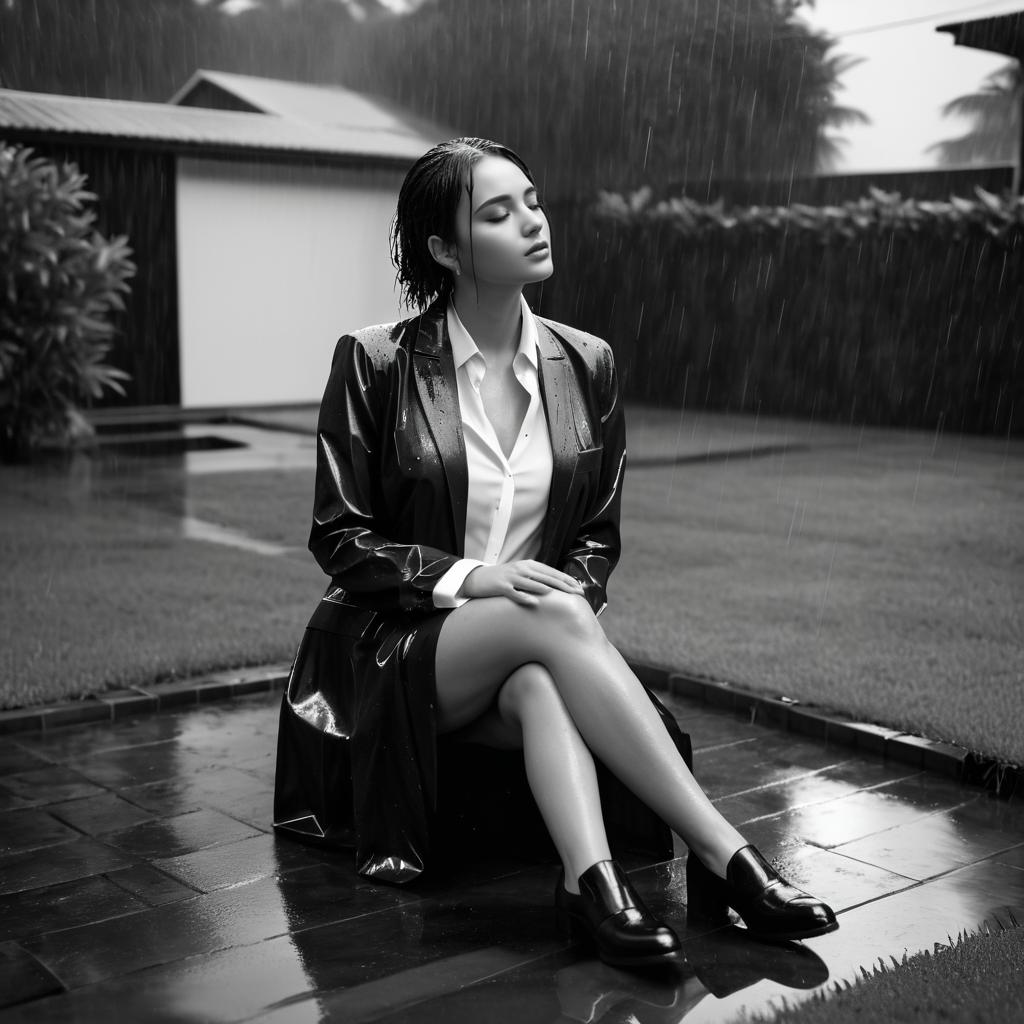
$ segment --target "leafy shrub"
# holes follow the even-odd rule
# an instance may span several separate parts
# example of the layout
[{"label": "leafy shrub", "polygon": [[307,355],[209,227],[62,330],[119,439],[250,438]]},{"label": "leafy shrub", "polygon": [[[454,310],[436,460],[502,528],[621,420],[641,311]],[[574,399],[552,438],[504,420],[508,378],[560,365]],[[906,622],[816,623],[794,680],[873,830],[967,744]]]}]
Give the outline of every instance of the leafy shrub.
[{"label": "leafy shrub", "polygon": [[80,410],[108,389],[124,394],[120,381],[129,375],[105,363],[115,329],[110,314],[123,310],[128,279],[136,272],[125,237],[104,238],[94,227],[96,215],[88,206],[97,197],[85,189],[86,179],[74,164],[60,165],[32,155],[32,149],[0,143],[0,460],[24,459],[43,439],[64,439],[91,432]]},{"label": "leafy shrub", "polygon": [[759,235],[807,235],[826,245],[856,240],[871,231],[917,233],[959,240],[969,237],[990,238],[1012,246],[1024,231],[1024,196],[998,196],[976,187],[977,200],[953,196],[947,201],[917,200],[871,187],[867,196],[837,205],[818,207],[795,203],[790,206],[754,206],[727,210],[722,201],[707,205],[683,196],[655,202],[651,188],[643,188],[629,195],[601,191],[594,215],[627,226],[642,224],[667,226],[683,237],[700,239],[715,235],[730,236],[737,241]]},{"label": "leafy shrub", "polygon": [[1024,269],[1024,199],[978,191],[975,199],[955,197],[946,202],[919,201],[879,191],[841,205],[728,207],[681,198],[656,201],[647,189],[628,195],[603,194],[596,207],[567,206],[552,212],[563,250],[556,253],[557,275],[543,286],[543,313],[607,337],[615,352],[624,394],[630,399],[674,406],[1009,436],[1024,435],[1024,331],[1024,292],[1019,285]]}]

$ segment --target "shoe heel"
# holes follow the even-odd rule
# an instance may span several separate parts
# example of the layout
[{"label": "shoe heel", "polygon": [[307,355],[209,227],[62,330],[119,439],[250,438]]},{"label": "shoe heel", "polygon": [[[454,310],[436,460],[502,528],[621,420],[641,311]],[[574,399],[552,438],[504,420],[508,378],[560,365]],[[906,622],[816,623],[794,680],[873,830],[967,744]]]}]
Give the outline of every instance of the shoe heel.
[{"label": "shoe heel", "polygon": [[717,876],[691,851],[688,855],[686,866],[687,892],[687,914],[703,920],[716,921],[728,921],[729,915],[728,884]]},{"label": "shoe heel", "polygon": [[579,929],[577,923],[572,916],[560,907],[555,907],[555,923],[558,934],[564,939],[571,942],[577,940]]}]

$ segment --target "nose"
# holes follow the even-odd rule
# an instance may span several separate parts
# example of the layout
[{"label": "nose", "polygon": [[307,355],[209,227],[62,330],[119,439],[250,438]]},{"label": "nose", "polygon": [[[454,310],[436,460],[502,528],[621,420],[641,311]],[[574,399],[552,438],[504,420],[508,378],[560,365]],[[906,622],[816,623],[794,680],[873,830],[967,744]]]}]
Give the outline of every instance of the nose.
[{"label": "nose", "polygon": [[526,208],[527,215],[524,222],[523,232],[527,237],[539,233],[545,223],[544,214],[539,208],[537,209]]}]

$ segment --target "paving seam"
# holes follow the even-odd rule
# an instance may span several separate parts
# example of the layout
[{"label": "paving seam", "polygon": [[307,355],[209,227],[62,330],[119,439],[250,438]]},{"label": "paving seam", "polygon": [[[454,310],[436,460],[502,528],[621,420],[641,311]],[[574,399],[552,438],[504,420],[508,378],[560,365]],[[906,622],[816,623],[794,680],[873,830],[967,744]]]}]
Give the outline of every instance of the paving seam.
[{"label": "paving seam", "polygon": [[[830,803],[837,798],[828,798],[823,800],[814,800],[807,803],[791,805],[784,810],[772,812],[772,813],[744,819],[742,825],[748,825],[781,817],[793,812],[798,812]],[[919,771],[912,771],[907,775],[857,788],[849,795],[852,796],[880,789],[914,778],[922,773]],[[785,779],[773,785],[783,786],[791,780]],[[729,799],[729,795],[716,799],[721,800]],[[817,845],[812,842],[808,845]],[[712,799],[713,803],[718,801]],[[844,764],[849,762],[840,762]]]}]

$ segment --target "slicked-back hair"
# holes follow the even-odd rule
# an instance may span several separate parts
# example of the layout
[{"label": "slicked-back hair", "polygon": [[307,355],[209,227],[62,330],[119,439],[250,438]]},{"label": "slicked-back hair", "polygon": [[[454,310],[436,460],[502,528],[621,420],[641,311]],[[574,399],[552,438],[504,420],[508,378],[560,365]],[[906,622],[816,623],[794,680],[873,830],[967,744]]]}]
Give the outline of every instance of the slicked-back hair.
[{"label": "slicked-back hair", "polygon": [[428,239],[434,234],[447,241],[454,240],[456,211],[464,188],[468,190],[472,202],[472,168],[485,154],[504,157],[520,168],[531,183],[535,184],[532,174],[522,159],[507,147],[486,139],[466,137],[443,142],[422,155],[409,170],[400,189],[397,206],[390,233],[391,256],[397,271],[396,278],[406,304],[424,310],[435,298],[448,296],[453,288],[453,276],[433,258],[428,248]]}]

